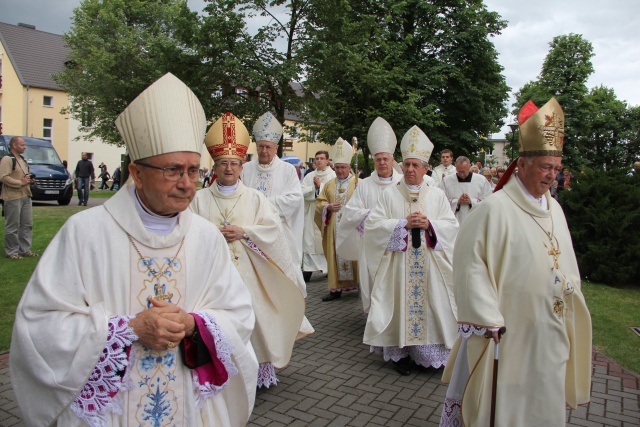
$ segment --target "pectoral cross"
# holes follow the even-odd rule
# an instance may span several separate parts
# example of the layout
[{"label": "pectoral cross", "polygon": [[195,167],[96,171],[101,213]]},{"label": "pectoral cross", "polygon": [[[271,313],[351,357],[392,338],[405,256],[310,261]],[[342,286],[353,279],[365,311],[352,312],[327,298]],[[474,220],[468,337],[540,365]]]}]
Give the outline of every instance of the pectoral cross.
[{"label": "pectoral cross", "polygon": [[554,261],[554,268],[557,269],[559,268],[558,260],[558,256],[562,253],[560,251],[553,246],[552,247],[548,253],[549,255],[553,257]]},{"label": "pectoral cross", "polygon": [[157,284],[154,284],[154,294],[156,295],[150,296],[149,295],[148,300],[164,301],[165,300],[171,302],[172,297],[173,299],[173,294],[170,292],[165,294],[164,292],[166,287],[165,285],[159,283],[155,283]]}]

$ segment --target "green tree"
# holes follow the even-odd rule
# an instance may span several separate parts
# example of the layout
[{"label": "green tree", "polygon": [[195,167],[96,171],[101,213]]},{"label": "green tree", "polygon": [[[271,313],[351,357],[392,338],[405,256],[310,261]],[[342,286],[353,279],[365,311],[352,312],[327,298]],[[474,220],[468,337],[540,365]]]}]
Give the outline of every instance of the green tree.
[{"label": "green tree", "polygon": [[591,59],[594,55],[591,43],[578,34],[556,36],[550,44],[550,49],[543,63],[542,68],[537,80],[526,83],[515,95],[516,100],[512,114],[517,117],[519,110],[529,99],[539,106],[544,105],[551,97],[555,97],[563,108],[565,115],[564,157],[569,165],[576,166],[583,164],[585,160],[581,154],[576,135],[575,125],[583,121],[581,109],[581,105],[588,92],[586,82],[594,70]]},{"label": "green tree", "polygon": [[[71,50],[67,68],[54,78],[70,96],[69,115],[88,125],[84,129],[87,133],[86,139],[99,138],[108,143],[123,144],[113,121],[133,99],[150,84],[167,72],[172,72],[193,89],[201,99],[203,94],[198,88],[199,75],[193,68],[200,62],[193,48],[194,30],[199,24],[197,14],[190,11],[185,0],[85,0],[75,9],[71,30],[63,36]],[[91,123],[86,122],[87,115],[91,115]]]},{"label": "green tree", "polygon": [[380,1],[318,0],[311,20],[314,26],[309,32],[313,40],[307,53],[308,86],[319,95],[312,112],[326,125],[323,129],[324,140],[334,141],[339,135],[349,139],[354,135],[360,137],[366,154],[365,137],[370,124],[378,115],[387,119],[400,138],[414,123],[424,130],[436,146],[436,151],[446,147],[454,150],[457,154],[469,154],[479,150],[483,142],[481,136],[497,131],[506,112],[503,106],[508,90],[490,37],[499,33],[505,24],[496,13],[488,11],[480,0],[426,2],[418,0],[384,0]]}]

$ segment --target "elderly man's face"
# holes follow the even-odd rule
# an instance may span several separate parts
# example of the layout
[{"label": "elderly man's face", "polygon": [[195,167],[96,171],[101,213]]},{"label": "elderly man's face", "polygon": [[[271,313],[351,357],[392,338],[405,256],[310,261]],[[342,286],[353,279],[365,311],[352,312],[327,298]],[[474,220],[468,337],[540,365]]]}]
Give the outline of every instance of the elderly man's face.
[{"label": "elderly man's face", "polygon": [[441,159],[442,163],[444,166],[448,166],[452,164],[453,159],[453,155],[450,153],[442,153],[441,155]]},{"label": "elderly man's face", "polygon": [[469,162],[462,162],[456,164],[456,172],[458,176],[462,179],[466,179],[471,171],[471,166]]},{"label": "elderly man's face", "polygon": [[176,152],[151,157],[140,160],[144,164],[160,168],[175,167],[179,170],[184,171],[184,175],[177,181],[172,181],[164,177],[163,170],[146,167],[133,163],[129,164],[129,171],[134,180],[138,194],[144,205],[154,213],[160,215],[172,215],[186,210],[195,195],[197,182],[193,182],[188,178],[187,169],[193,169],[198,170],[200,165],[200,154],[191,152]]},{"label": "elderly man's face", "polygon": [[533,157],[530,165],[525,158],[518,159],[518,176],[524,186],[534,197],[539,198],[547,192],[553,183],[558,172],[562,171],[562,158],[557,156],[540,156],[538,157]]},{"label": "elderly man's face", "polygon": [[425,175],[428,169],[424,166],[422,161],[418,159],[409,158],[404,160],[402,165],[405,182],[410,185],[418,185],[422,183]]},{"label": "elderly man's face", "polygon": [[269,164],[273,159],[277,153],[278,145],[274,143],[267,141],[257,141],[257,147],[258,159],[260,164]]},{"label": "elderly man's face", "polygon": [[215,161],[214,166],[214,171],[217,177],[217,181],[224,186],[231,186],[237,183],[239,178],[242,171],[242,162],[237,159],[220,159]]},{"label": "elderly man's face", "polygon": [[374,166],[377,173],[379,177],[386,178],[391,177],[393,172],[393,167],[392,169],[393,161],[393,156],[389,153],[385,153],[381,152],[374,155]]},{"label": "elderly man's face", "polygon": [[341,180],[346,178],[349,176],[350,170],[350,165],[341,163],[337,163],[336,165],[335,163],[335,169],[336,177]]}]

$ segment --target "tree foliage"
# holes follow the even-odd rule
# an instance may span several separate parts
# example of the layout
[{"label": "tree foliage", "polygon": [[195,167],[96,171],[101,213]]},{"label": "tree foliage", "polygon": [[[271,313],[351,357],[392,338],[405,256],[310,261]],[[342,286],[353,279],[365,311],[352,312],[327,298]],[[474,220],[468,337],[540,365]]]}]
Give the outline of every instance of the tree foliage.
[{"label": "tree foliage", "polygon": [[[151,83],[167,72],[172,72],[192,88],[197,88],[198,74],[191,72],[191,67],[199,61],[193,50],[194,30],[198,28],[198,15],[189,10],[186,1],[174,0],[85,0],[75,9],[71,30],[63,36],[71,51],[67,69],[54,78],[70,96],[69,114],[80,121],[86,123],[87,114],[91,117],[91,125],[84,128],[89,139],[99,138],[108,143],[123,144],[114,124],[114,120],[133,99]],[[195,93],[202,98],[203,93]]]},{"label": "tree foliage", "polygon": [[502,105],[507,96],[507,89],[495,49],[489,38],[499,33],[505,24],[496,13],[488,12],[480,0],[455,1],[383,0],[321,0],[311,17],[314,26],[309,32],[313,39],[307,52],[308,87],[320,95],[311,112],[328,125],[322,129],[324,139],[332,141],[341,136],[349,139],[355,135],[363,140],[372,121],[378,116],[384,117],[394,128],[399,138],[413,125],[421,127],[436,145],[436,151],[446,147],[464,155],[478,150],[482,143],[481,136],[497,130],[506,111]]}]

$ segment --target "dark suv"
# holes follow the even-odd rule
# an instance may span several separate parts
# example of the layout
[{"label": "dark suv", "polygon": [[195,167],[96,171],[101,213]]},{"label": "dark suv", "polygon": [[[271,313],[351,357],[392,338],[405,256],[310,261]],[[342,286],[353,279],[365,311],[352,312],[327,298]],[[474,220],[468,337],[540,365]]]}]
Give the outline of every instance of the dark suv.
[{"label": "dark suv", "polygon": [[[50,141],[43,139],[27,137],[22,137],[27,145],[27,149],[23,155],[27,160],[29,167],[31,173],[35,174],[35,183],[31,185],[32,199],[38,201],[46,201],[57,200],[60,205],[68,205],[73,195],[73,184],[71,176],[62,163],[58,155]],[[9,142],[12,137],[11,135],[0,135],[0,159],[9,153]]]}]

